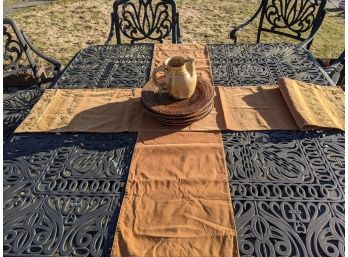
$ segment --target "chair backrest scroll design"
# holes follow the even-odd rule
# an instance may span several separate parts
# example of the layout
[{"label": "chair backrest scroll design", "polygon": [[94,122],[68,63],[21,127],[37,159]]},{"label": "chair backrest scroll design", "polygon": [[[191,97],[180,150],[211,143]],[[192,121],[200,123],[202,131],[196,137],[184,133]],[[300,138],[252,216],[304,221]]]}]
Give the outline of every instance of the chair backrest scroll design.
[{"label": "chair backrest scroll design", "polygon": [[118,44],[121,44],[121,34],[127,38],[133,43],[146,39],[157,41],[162,43],[164,38],[172,35],[172,43],[177,43],[177,30],[178,32],[177,23],[178,25],[175,0],[160,0],[156,1],[152,0],[140,0],[136,1],[128,0],[116,0],[114,4],[114,15],[113,19],[115,24],[116,38]]},{"label": "chair backrest scroll design", "polygon": [[326,0],[321,0],[320,2],[317,0],[262,0],[262,9],[257,38],[257,42],[260,42],[261,32],[269,32],[292,38],[298,40],[303,41],[314,34],[320,26],[324,18],[326,12],[325,10]]}]

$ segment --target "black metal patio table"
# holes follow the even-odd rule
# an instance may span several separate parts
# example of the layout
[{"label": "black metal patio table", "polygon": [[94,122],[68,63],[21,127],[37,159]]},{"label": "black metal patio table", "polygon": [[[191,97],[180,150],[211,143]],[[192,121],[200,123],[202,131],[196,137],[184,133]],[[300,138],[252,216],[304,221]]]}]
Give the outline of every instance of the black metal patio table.
[{"label": "black metal patio table", "polygon": [[[136,139],[136,133],[113,133],[107,134],[77,133],[48,134],[44,133],[13,134],[4,144],[4,256],[107,256],[110,250],[124,191],[133,149]],[[222,131],[230,182],[241,256],[344,256],[344,133],[336,130],[303,132],[297,131],[234,132]],[[248,45],[208,45],[215,85],[228,86],[275,84],[278,78],[283,76],[323,85],[333,84],[307,51],[288,44],[252,44]],[[54,88],[142,87],[149,78],[153,45],[149,44],[140,45],[94,46],[80,51],[71,61],[63,73],[53,84]]]}]

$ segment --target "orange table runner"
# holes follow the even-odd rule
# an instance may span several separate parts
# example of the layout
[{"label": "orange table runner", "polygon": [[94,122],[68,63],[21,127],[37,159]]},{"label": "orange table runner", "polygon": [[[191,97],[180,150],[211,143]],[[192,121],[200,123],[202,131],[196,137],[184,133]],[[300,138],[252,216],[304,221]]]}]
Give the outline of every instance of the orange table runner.
[{"label": "orange table runner", "polygon": [[231,88],[225,87],[219,87],[223,115],[225,123],[225,128],[234,131],[281,130],[297,130],[299,129],[288,108],[282,96],[278,86],[250,86],[248,87],[235,87]]},{"label": "orange table runner", "polygon": [[296,122],[297,126],[302,130],[306,130],[322,128],[337,128],[345,131],[345,100],[344,91],[339,87],[325,87],[284,78],[278,82],[281,93],[286,102],[289,109]]},{"label": "orange table runner", "polygon": [[[140,97],[141,89],[81,89],[71,90],[67,89],[47,90],[21,125],[16,129],[16,133],[23,132],[88,132],[105,133],[133,131],[218,131],[226,129],[236,131],[277,130],[304,130],[314,128],[336,128],[344,130],[344,93],[340,88],[322,87],[314,88],[307,92],[298,87],[295,94],[283,87],[271,86],[260,86],[256,87],[215,87],[214,109],[208,116],[188,126],[168,126],[160,124],[145,113],[140,103]],[[303,98],[305,91],[307,97],[313,96],[312,104]]]},{"label": "orange table runner", "polygon": [[219,130],[225,127],[220,106],[219,98],[215,96],[215,106],[212,112],[206,117],[188,126],[182,127],[175,126],[173,127],[160,124],[145,113],[140,102],[140,97],[141,89],[77,89],[73,90],[67,89],[50,89],[45,91],[39,102],[35,105],[31,112],[23,122],[16,130],[16,133],[25,132],[86,132],[107,133],[131,131],[178,131],[182,130],[186,131],[210,131]]},{"label": "orange table runner", "polygon": [[142,256],[200,257],[205,256],[213,257],[232,256],[239,256],[228,179],[225,156],[220,132],[178,132],[170,134],[154,132],[142,132],[138,134],[138,138],[133,155],[124,198],[119,218],[111,256],[115,257]]}]

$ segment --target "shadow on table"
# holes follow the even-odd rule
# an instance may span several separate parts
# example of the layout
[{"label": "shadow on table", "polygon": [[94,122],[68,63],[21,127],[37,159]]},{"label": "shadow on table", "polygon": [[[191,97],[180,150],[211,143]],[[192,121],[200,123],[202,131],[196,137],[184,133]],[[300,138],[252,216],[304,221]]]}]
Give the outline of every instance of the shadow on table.
[{"label": "shadow on table", "polygon": [[121,102],[117,102],[105,104],[100,106],[81,111],[81,112],[74,116],[71,121],[67,125],[63,126],[59,129],[59,132],[68,132],[70,131],[79,132],[112,133],[119,132],[128,132],[131,125],[142,117],[141,114],[142,109],[140,104],[135,103],[140,100],[136,98]]},{"label": "shadow on table", "polygon": [[260,126],[266,123],[269,128],[280,128],[293,129],[296,123],[289,109],[287,104],[282,95],[279,88],[272,88],[266,89],[261,87],[257,92],[247,95],[242,98],[246,105],[245,108],[256,111],[251,122],[256,123],[255,126]]},{"label": "shadow on table", "polygon": [[172,134],[179,131],[190,125],[180,126],[168,126],[160,123],[153,119],[145,112],[140,102],[139,98],[135,98],[120,102],[109,103],[82,111],[73,117],[71,121],[66,125],[59,128],[59,130],[52,130],[49,132],[61,132],[100,133],[142,132],[143,138],[148,140]]}]

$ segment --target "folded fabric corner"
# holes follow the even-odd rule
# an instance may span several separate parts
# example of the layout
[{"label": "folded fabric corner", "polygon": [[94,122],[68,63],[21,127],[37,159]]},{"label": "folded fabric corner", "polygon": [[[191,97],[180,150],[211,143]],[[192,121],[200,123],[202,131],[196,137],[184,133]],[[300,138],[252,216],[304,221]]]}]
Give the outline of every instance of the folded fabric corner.
[{"label": "folded fabric corner", "polygon": [[278,83],[281,93],[288,107],[298,126],[302,130],[309,130],[325,128],[333,128],[345,130],[344,117],[345,117],[344,106],[344,92],[340,87],[332,86],[321,86],[294,80],[287,78],[280,78]]}]

